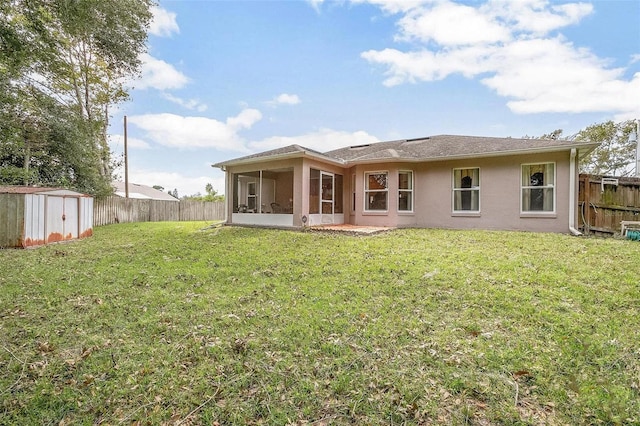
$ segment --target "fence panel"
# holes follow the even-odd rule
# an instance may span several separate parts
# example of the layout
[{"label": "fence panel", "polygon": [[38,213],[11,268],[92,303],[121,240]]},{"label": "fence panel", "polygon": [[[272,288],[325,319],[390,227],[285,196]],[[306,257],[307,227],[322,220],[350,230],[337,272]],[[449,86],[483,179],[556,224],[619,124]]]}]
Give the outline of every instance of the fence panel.
[{"label": "fence panel", "polygon": [[617,178],[610,178],[602,176],[581,174],[579,184],[579,199],[581,216],[580,221],[586,233],[614,234],[620,231],[622,220],[635,221],[640,221],[640,178],[623,177]]},{"label": "fence panel", "polygon": [[181,202],[158,200],[151,200],[152,202],[150,206],[149,217],[149,221],[155,222],[162,221],[176,221],[180,220],[179,215],[180,206]]},{"label": "fence panel", "polygon": [[117,223],[172,221],[212,221],[224,219],[224,202],[172,201],[124,198],[113,196],[95,200],[94,207],[94,226],[99,226]]}]

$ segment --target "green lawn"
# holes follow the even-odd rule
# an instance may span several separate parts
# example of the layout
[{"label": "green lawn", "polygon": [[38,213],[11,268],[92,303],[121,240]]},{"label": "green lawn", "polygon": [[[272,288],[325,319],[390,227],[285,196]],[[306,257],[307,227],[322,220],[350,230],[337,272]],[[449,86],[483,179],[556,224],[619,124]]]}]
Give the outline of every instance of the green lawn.
[{"label": "green lawn", "polygon": [[208,223],[131,223],[97,228],[90,239],[29,250],[0,250],[0,424],[219,425],[254,424],[339,425],[348,424],[640,424],[640,242],[531,233],[435,230],[399,230],[367,237],[227,227],[207,228]]}]

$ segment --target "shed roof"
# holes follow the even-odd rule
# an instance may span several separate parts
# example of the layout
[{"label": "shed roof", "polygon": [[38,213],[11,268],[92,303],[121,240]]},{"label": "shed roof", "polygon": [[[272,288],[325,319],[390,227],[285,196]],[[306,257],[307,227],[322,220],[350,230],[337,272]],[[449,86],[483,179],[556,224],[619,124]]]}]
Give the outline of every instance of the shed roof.
[{"label": "shed roof", "polygon": [[28,186],[0,186],[0,193],[11,194],[40,194],[57,195],[68,196],[83,197],[88,196],[85,194],[61,188],[38,187]]}]

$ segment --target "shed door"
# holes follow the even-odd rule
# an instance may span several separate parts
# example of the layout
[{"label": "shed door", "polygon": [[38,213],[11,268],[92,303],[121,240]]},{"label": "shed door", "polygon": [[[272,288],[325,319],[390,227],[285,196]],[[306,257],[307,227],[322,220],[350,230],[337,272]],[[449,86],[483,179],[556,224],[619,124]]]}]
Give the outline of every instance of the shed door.
[{"label": "shed door", "polygon": [[47,243],[49,243],[71,239],[78,238],[78,222],[79,218],[78,211],[78,199],[74,197],[68,197],[48,196],[46,201],[47,207],[47,213],[46,217],[47,227]]},{"label": "shed door", "polygon": [[65,239],[74,239],[78,238],[78,225],[79,221],[78,206],[78,199],[74,198],[64,197],[64,207],[63,226],[64,232],[63,234]]},{"label": "shed door", "polygon": [[64,197],[48,196],[46,200],[47,211],[46,212],[46,243],[61,241],[64,239],[64,223],[62,219],[64,212]]}]

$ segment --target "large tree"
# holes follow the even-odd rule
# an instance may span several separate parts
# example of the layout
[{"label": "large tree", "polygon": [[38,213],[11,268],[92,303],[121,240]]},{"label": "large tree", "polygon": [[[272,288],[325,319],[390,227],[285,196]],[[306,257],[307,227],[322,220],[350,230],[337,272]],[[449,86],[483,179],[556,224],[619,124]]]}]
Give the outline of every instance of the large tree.
[{"label": "large tree", "polygon": [[550,133],[542,135],[539,139],[571,140],[597,142],[601,144],[589,155],[581,161],[580,172],[598,175],[625,176],[635,171],[635,162],[636,142],[640,135],[636,135],[635,139],[631,136],[636,130],[636,123],[633,119],[616,123],[611,121],[591,125],[570,136],[563,136],[563,129],[557,129]]},{"label": "large tree", "polygon": [[582,130],[575,136],[575,140],[598,142],[600,143],[599,147],[594,150],[589,157],[584,160],[581,169],[582,172],[601,175],[623,176],[628,175],[635,170],[634,164],[635,160],[636,141],[630,137],[636,128],[636,122],[631,120],[616,123],[612,121],[592,125]]},{"label": "large tree", "polygon": [[98,195],[109,192],[111,177],[111,158],[107,140],[107,130],[109,123],[109,108],[128,97],[124,81],[136,76],[140,66],[140,54],[145,50],[152,0],[8,0],[0,5],[0,56],[0,164],[5,172],[0,174],[0,182],[22,181],[28,183],[63,185]]}]

